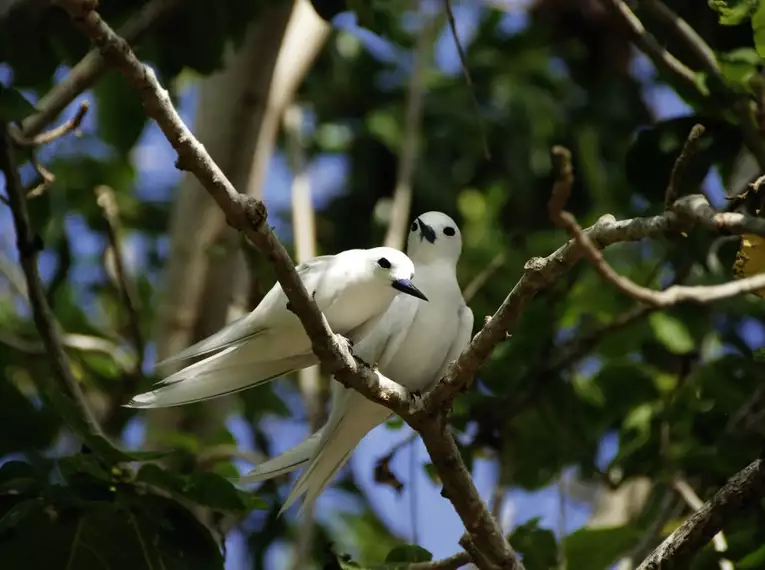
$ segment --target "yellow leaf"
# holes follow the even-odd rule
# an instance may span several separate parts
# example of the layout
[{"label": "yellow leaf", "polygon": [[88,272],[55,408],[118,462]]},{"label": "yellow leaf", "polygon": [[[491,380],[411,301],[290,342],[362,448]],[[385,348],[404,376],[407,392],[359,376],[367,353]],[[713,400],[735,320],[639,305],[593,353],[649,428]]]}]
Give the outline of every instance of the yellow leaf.
[{"label": "yellow leaf", "polygon": [[[751,234],[743,234],[740,239],[740,244],[733,267],[734,276],[740,279],[765,272],[765,238]],[[752,292],[761,298],[765,298],[765,288]]]}]

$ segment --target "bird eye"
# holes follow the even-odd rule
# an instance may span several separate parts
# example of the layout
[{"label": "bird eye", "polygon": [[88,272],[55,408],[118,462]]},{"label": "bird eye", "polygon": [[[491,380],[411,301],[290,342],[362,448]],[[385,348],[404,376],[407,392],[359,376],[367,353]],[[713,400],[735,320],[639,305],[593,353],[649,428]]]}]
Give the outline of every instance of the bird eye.
[{"label": "bird eye", "polygon": [[389,269],[391,268],[391,264],[389,260],[387,258],[383,257],[377,260],[377,262],[379,266],[385,269]]},{"label": "bird eye", "polygon": [[450,237],[455,235],[456,232],[454,228],[452,227],[447,227],[445,228],[444,228],[443,232],[445,235]]},{"label": "bird eye", "polygon": [[417,223],[418,222],[414,221],[411,226],[411,230],[412,232],[417,231],[418,228]]}]

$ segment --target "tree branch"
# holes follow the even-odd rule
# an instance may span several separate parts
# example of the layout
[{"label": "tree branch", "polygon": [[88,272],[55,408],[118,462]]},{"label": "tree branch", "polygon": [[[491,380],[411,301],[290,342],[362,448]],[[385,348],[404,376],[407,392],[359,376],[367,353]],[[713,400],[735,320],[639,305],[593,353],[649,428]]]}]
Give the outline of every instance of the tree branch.
[{"label": "tree branch", "polygon": [[[74,117],[58,126],[48,131],[27,138],[22,135],[15,135],[15,145],[22,147],[35,147],[49,144],[68,133],[73,131],[79,127],[86,114],[89,109],[89,105],[88,101],[82,101]],[[11,131],[12,136],[14,131]]]},{"label": "tree branch", "polygon": [[708,303],[761,289],[765,284],[765,274],[759,274],[739,280],[711,286],[686,286],[676,285],[662,291],[655,291],[637,284],[626,277],[619,275],[606,261],[601,252],[579,225],[571,214],[562,209],[570,193],[573,180],[570,151],[560,146],[553,148],[553,156],[558,175],[549,204],[550,217],[556,224],[569,232],[603,279],[611,283],[623,293],[647,305],[657,307],[666,307],[682,302]]},{"label": "tree branch", "polygon": [[687,90],[701,92],[701,88],[697,81],[693,70],[688,67],[665,49],[650,32],[648,32],[640,20],[623,0],[603,0],[606,5],[614,11],[630,34],[635,45],[653,62],[657,69],[661,70],[677,80]]},{"label": "tree branch", "polygon": [[[298,262],[303,262],[316,256],[315,214],[313,204],[309,177],[306,168],[305,152],[303,136],[303,114],[299,104],[293,104],[285,110],[283,118],[284,128],[287,139],[287,152],[293,177],[291,192],[292,204],[292,229],[296,255]],[[298,384],[306,407],[310,434],[319,429],[325,420],[325,400],[322,396],[322,386],[319,365],[314,365],[298,371]],[[291,568],[299,570],[305,567],[310,558],[314,540],[314,503],[304,507],[298,528]]]},{"label": "tree branch", "polygon": [[448,558],[437,561],[417,563],[410,564],[407,568],[407,570],[456,570],[470,563],[472,558],[465,552],[461,552]]},{"label": "tree branch", "polygon": [[678,528],[641,563],[637,570],[669,570],[687,568],[695,554],[706,544],[736,515],[747,508],[756,505],[765,490],[765,465],[762,460],[757,459],[730,479],[709,501],[705,503]]},{"label": "tree branch", "polygon": [[[107,68],[107,62],[95,48],[75,65],[64,80],[56,84],[54,88],[39,100],[35,105],[39,112],[26,118],[22,123],[21,131],[14,126],[10,128],[13,133],[24,138],[30,138],[36,136],[49,124],[80,94],[92,86]],[[183,0],[152,0],[145,5],[120,29],[119,34],[130,42],[134,42],[145,34],[150,28],[180,5]]]},{"label": "tree branch", "polygon": [[[697,511],[703,507],[703,502],[693,489],[688,482],[681,478],[676,478],[673,483],[673,487],[688,505],[693,509]],[[712,540],[716,551],[722,554],[727,551],[728,547],[726,538],[722,530],[715,534]],[[721,557],[718,563],[720,570],[734,570],[734,566],[730,560]]]},{"label": "tree branch", "polygon": [[669,210],[679,197],[680,181],[689,161],[697,151],[699,142],[706,129],[701,124],[696,124],[692,128],[679,155],[674,164],[670,175],[670,179],[665,194],[665,210]]},{"label": "tree branch", "polygon": [[[122,418],[125,411],[122,407],[126,400],[125,396],[132,396],[136,392],[142,378],[146,344],[140,324],[141,309],[135,285],[125,266],[125,258],[120,237],[121,227],[118,204],[113,190],[109,186],[101,185],[95,188],[96,200],[105,221],[108,247],[105,253],[105,264],[116,288],[124,310],[127,322],[127,331],[135,356],[132,366],[125,370],[125,374],[117,389],[109,395],[108,404],[102,418],[105,431],[112,434],[120,431],[123,427]],[[109,271],[111,265],[114,271]]]},{"label": "tree branch", "polygon": [[102,185],[95,188],[98,205],[101,209],[106,226],[107,240],[113,255],[115,282],[127,314],[128,328],[132,344],[136,354],[136,361],[134,367],[134,374],[140,376],[143,365],[145,353],[145,342],[140,325],[140,305],[133,281],[129,276],[125,264],[124,255],[120,238],[121,226],[116,198],[112,189],[107,186]]},{"label": "tree branch", "polygon": [[412,421],[411,417],[406,419],[420,434],[430,457],[443,485],[442,493],[454,506],[466,529],[466,542],[474,546],[486,560],[482,562],[481,558],[466,548],[479,568],[489,570],[497,567],[510,570],[523,570],[524,567],[503,534],[498,524],[479,495],[471,476],[462,460],[455,441],[446,424],[446,420],[443,414],[439,414],[434,417],[419,421]]},{"label": "tree branch", "polygon": [[17,237],[17,245],[22,269],[25,275],[29,300],[31,305],[34,321],[46,350],[51,359],[54,374],[73,400],[74,399],[93,433],[103,437],[103,432],[87,402],[79,384],[74,376],[53,314],[47,302],[37,267],[37,254],[42,246],[40,237],[35,234],[31,227],[24,190],[19,177],[12,139],[5,124],[0,124],[0,169],[4,172],[8,197]]}]

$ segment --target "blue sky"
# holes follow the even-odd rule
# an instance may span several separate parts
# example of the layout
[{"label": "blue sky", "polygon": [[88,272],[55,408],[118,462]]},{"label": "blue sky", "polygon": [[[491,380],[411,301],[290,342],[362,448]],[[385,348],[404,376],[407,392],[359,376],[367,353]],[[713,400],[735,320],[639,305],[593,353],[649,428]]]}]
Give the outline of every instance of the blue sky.
[{"label": "blue sky", "polygon": [[[376,460],[410,433],[407,427],[395,431],[382,426],[368,435],[349,462],[358,483],[367,493],[376,512],[398,535],[407,540],[416,535],[420,544],[439,558],[455,553],[459,548],[457,542],[462,533],[462,526],[450,503],[440,496],[440,488],[434,485],[420,467],[428,458],[420,440],[409,450],[398,453],[392,465],[393,470],[405,479],[414,474],[401,495],[373,482],[373,467]],[[135,186],[137,194],[147,200],[167,200],[182,175],[174,167],[175,154],[155,124],[150,123],[144,131],[133,157],[139,174]],[[532,517],[541,517],[541,525],[558,529],[559,493],[556,487],[533,493],[511,491],[506,500],[501,519],[505,530]],[[103,250],[100,237],[90,232],[78,216],[69,216],[65,223],[70,235],[78,237],[72,243],[78,263],[73,269],[72,278],[84,284],[103,277],[97,255]],[[310,162],[309,172],[314,202],[318,211],[334,195],[341,191],[348,164],[342,155],[323,155]],[[371,53],[398,71],[410,69],[411,55],[396,48],[370,32],[357,27],[352,14],[340,14],[334,24],[354,34]],[[660,119],[688,114],[689,109],[668,87],[652,84],[653,68],[643,56],[635,59],[635,74],[644,80],[646,95]],[[298,420],[265,419],[266,431],[272,436],[274,452],[286,450],[307,435],[300,398],[280,387]],[[265,184],[265,200],[272,212],[289,212],[291,175],[284,156],[277,151],[271,162]],[[435,43],[435,65],[444,73],[457,75],[460,71],[456,48],[450,34],[444,29]],[[482,8],[480,3],[462,3],[454,6],[458,32],[464,44],[469,44]],[[331,489],[319,499],[318,510],[322,519],[332,524],[338,509],[354,510],[354,502],[338,490]],[[476,484],[482,496],[488,500],[497,474],[493,462],[478,459],[474,473]],[[93,142],[72,142],[71,137],[46,148],[42,157],[82,150],[98,154],[109,151]],[[131,235],[127,242],[128,262],[134,272],[141,272],[146,263],[147,243],[138,235]],[[229,539],[226,568],[232,570],[246,567],[241,535],[235,532]],[[7,209],[1,208],[0,216],[0,250],[14,259],[12,227]],[[566,532],[585,524],[589,511],[585,505],[568,500],[566,504]],[[243,448],[252,448],[252,439],[242,418],[234,416],[229,419],[229,426]],[[192,126],[197,92],[192,86],[181,97],[180,110],[184,119]],[[521,11],[504,14],[501,29],[510,35],[523,28],[526,15]],[[746,333],[751,346],[762,346],[765,342],[765,332],[759,322],[746,323]],[[140,415],[130,425],[124,437],[131,446],[141,445],[142,429]],[[722,189],[718,175],[711,173],[708,187],[717,206],[722,203]],[[603,440],[600,462],[603,466],[616,452],[615,439],[608,437]],[[276,548],[271,554],[270,568],[282,568],[288,550]],[[289,215],[274,223],[279,236],[290,238]],[[49,276],[52,270],[51,257],[43,254],[40,264],[43,276]],[[95,114],[91,110],[82,127],[85,132],[94,130]],[[7,79],[8,71],[0,66],[0,80]],[[78,99],[93,100],[87,92]],[[73,104],[67,114],[74,113]]]}]

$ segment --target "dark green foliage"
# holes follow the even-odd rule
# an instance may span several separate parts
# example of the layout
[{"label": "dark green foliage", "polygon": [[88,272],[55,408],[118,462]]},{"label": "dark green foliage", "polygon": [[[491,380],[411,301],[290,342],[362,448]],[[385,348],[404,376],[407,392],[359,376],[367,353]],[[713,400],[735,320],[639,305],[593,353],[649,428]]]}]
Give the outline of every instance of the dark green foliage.
[{"label": "dark green foliage", "polygon": [[[223,559],[210,533],[187,508],[174,500],[158,495],[139,477],[133,482],[130,472],[117,468],[107,471],[88,455],[75,455],[58,460],[57,467],[67,486],[51,483],[47,472],[22,462],[11,462],[0,468],[0,557],[12,567],[33,563],[36,567],[63,568],[95,568],[106,565],[111,568],[189,568],[210,569],[223,567]],[[209,497],[220,503],[218,496],[227,496],[218,487],[218,495],[211,491]]]},{"label": "dark green foliage", "polygon": [[548,529],[538,527],[539,517],[530,520],[523,524],[516,527],[508,539],[517,551],[521,554],[523,563],[527,570],[551,570],[558,567],[558,546],[553,532]]}]

